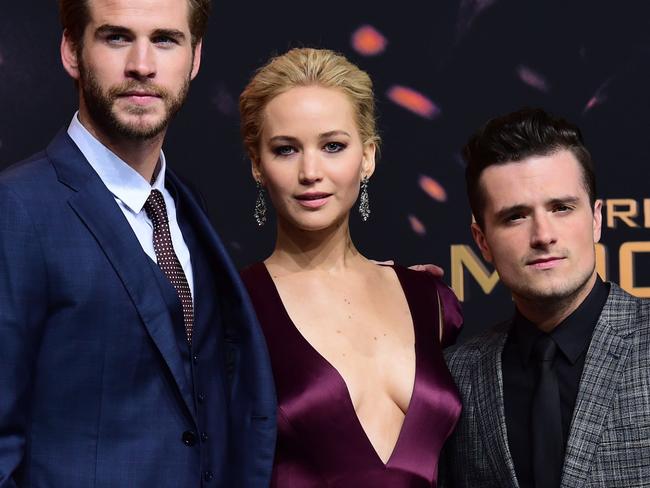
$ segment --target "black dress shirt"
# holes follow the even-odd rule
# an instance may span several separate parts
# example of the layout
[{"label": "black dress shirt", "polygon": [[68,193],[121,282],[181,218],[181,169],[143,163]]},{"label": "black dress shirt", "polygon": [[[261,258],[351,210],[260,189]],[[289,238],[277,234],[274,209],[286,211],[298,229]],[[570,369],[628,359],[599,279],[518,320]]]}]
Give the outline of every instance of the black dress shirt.
[{"label": "black dress shirt", "polygon": [[[533,476],[530,414],[536,383],[536,367],[531,358],[531,351],[536,341],[543,332],[517,311],[502,353],[502,362],[505,415],[509,446],[520,488],[534,488]],[[587,297],[578,308],[554,329],[550,334],[559,348],[553,364],[558,380],[561,408],[563,439],[565,448],[568,439],[570,426],[586,355],[594,329],[609,294],[609,286],[597,276],[597,281]]]}]

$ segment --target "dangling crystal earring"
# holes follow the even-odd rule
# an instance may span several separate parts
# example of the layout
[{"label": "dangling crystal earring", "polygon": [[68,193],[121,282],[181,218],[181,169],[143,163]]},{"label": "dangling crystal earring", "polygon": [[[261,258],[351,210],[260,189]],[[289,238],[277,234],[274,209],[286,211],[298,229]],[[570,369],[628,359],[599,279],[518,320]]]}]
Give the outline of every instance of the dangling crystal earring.
[{"label": "dangling crystal earring", "polygon": [[264,195],[264,189],[260,182],[261,181],[256,180],[256,187],[258,192],[254,210],[254,217],[258,225],[259,226],[263,226],[266,221],[266,213],[267,209],[265,200]]},{"label": "dangling crystal earring", "polygon": [[362,221],[366,222],[369,218],[371,211],[370,212],[368,189],[368,183],[369,179],[367,175],[362,178],[361,184],[360,201],[358,209],[361,216]]}]

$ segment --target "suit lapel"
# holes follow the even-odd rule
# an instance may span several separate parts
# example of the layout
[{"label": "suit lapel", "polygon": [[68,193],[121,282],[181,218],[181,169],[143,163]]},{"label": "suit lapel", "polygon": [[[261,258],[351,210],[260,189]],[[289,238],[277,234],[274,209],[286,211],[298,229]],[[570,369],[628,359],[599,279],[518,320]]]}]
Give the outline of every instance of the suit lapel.
[{"label": "suit lapel", "polygon": [[[256,420],[265,419],[276,419],[276,395],[268,351],[254,308],[239,275],[220,238],[193,194],[170,170],[167,174],[170,182],[175,188],[180,200],[184,205],[185,214],[197,232],[197,236],[206,247],[211,270],[214,274],[219,296],[224,338],[226,345],[226,367],[231,405],[238,405],[231,414],[235,418],[234,425],[248,424],[251,414]],[[258,458],[260,463],[266,463],[270,451],[260,451]],[[242,451],[242,455],[249,457],[250,453]]]},{"label": "suit lapel", "polygon": [[130,297],[150,336],[163,357],[176,382],[187,409],[195,422],[192,391],[184,370],[182,359],[179,351],[169,310],[148,259],[132,230],[111,194],[66,134],[59,134],[50,145],[47,150],[61,182],[76,191],[69,200],[69,204],[90,231],[115,270]]},{"label": "suit lapel", "polygon": [[236,283],[239,283],[239,274],[232,263],[221,241],[214,230],[206,214],[197,201],[195,196],[190,191],[185,184],[181,182],[174,172],[168,169],[167,174],[168,183],[171,185],[170,190],[174,192],[178,197],[179,204],[184,206],[185,213],[200,237],[214,252],[210,257],[217,257],[216,261],[212,263],[218,270],[227,274],[229,279],[234,279]]},{"label": "suit lapel", "polygon": [[476,411],[478,412],[478,429],[494,472],[497,473],[502,487],[518,488],[513,461],[508,447],[504,405],[502,366],[501,355],[508,333],[504,331],[491,336],[480,348],[480,358],[476,369],[473,375],[473,387],[476,392],[474,398]]},{"label": "suit lapel", "polygon": [[587,477],[591,467],[592,460],[605,425],[606,418],[612,406],[614,394],[621,380],[632,342],[627,337],[635,331],[624,310],[628,306],[620,289],[612,282],[610,293],[594,331],[587,354],[574,410],[566,452],[561,486],[566,487],[585,486]]},{"label": "suit lapel", "polygon": [[228,255],[226,249],[214,230],[205,212],[201,207],[194,196],[172,171],[167,172],[168,179],[178,196],[178,200],[184,205],[185,214],[193,227],[197,231],[197,235],[211,251],[208,256],[212,267],[220,293],[228,294],[220,298],[224,313],[237,316],[238,320],[234,321],[225,321],[225,334],[229,339],[236,340],[232,335],[240,335],[243,331],[234,331],[234,324],[247,326],[256,323],[256,318],[238,272]]}]

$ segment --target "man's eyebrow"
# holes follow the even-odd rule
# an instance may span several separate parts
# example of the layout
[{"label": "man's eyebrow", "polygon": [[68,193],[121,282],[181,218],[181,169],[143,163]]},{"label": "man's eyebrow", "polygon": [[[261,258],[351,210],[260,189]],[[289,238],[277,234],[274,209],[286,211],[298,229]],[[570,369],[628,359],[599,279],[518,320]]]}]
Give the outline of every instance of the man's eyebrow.
[{"label": "man's eyebrow", "polygon": [[179,30],[175,29],[168,29],[162,28],[164,29],[157,29],[152,32],[152,37],[168,37],[174,39],[178,41],[184,41],[186,37],[185,33]]},{"label": "man's eyebrow", "polygon": [[[517,204],[499,209],[495,214],[497,219],[503,219],[512,214],[523,213],[529,211],[531,207],[524,204]],[[580,201],[579,197],[572,195],[568,195],[564,196],[549,199],[544,203],[548,207],[559,205],[574,204]]]},{"label": "man's eyebrow", "polygon": [[[133,35],[133,31],[127,27],[108,24],[103,24],[95,30],[96,35],[115,34],[124,34]],[[157,29],[152,32],[151,37],[168,37],[176,40],[180,42],[186,39],[185,33],[176,29],[172,29],[160,28],[162,29]]]},{"label": "man's eyebrow", "polygon": [[529,206],[521,204],[514,205],[502,208],[496,212],[496,218],[500,220],[505,218],[512,214],[522,213],[530,210]]},{"label": "man's eyebrow", "polygon": [[104,24],[96,29],[95,33],[96,35],[111,34],[131,34],[132,32],[131,30],[125,27],[121,26],[106,24]]},{"label": "man's eyebrow", "polygon": [[574,204],[580,201],[580,198],[576,196],[570,195],[566,195],[568,196],[564,196],[551,199],[547,201],[547,205],[551,206],[561,204]]}]

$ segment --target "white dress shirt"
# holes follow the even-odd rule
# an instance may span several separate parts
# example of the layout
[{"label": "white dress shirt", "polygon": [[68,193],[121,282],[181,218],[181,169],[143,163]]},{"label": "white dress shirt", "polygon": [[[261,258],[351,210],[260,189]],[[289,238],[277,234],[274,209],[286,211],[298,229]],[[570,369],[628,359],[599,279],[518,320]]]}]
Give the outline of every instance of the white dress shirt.
[{"label": "white dress shirt", "polygon": [[174,249],[186,276],[193,298],[194,296],[193,275],[189,250],[185,242],[177,221],[175,203],[171,195],[164,187],[166,163],[162,150],[160,156],[160,169],[153,184],[145,180],[140,174],[101,143],[79,122],[78,111],[74,116],[68,128],[68,134],[78,147],[104,184],[113,195],[116,202],[126,218],[145,252],[153,261],[157,262],[153,242],[153,224],[146,214],[144,205],[152,189],[158,189],[162,194],[166,204],[171,236]]}]

